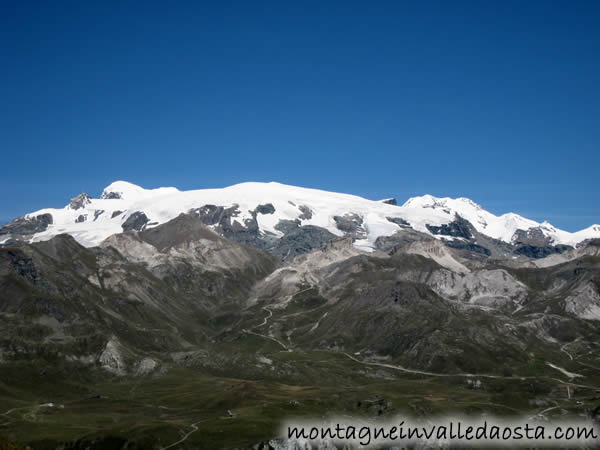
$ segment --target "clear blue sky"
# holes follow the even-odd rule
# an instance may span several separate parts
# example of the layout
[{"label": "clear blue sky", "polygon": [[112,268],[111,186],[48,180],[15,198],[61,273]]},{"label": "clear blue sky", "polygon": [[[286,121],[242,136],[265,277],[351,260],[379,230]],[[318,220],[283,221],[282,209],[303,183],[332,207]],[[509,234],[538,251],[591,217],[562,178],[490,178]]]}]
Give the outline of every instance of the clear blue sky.
[{"label": "clear blue sky", "polygon": [[82,190],[96,196],[111,182],[120,178],[146,187],[175,186],[181,189],[220,187],[244,181],[272,181],[357,194],[374,199],[395,195],[401,201],[413,195],[468,196],[495,213],[515,212],[574,231],[600,220],[600,1],[401,2],[257,1],[136,2],[122,1],[0,2],[0,139],[2,174],[0,181],[0,221],[47,206],[61,207]]}]

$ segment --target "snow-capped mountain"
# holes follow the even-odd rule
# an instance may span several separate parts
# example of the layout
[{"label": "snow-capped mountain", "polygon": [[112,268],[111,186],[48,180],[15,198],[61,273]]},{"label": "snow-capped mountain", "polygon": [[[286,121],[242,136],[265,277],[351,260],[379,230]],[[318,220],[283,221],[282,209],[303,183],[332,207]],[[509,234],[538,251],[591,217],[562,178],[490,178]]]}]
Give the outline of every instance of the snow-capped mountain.
[{"label": "snow-capped mountain", "polygon": [[84,246],[95,246],[111,235],[130,229],[148,229],[171,220],[181,214],[207,207],[218,207],[230,211],[231,225],[243,228],[255,220],[259,234],[275,239],[284,235],[282,226],[291,222],[297,225],[318,227],[338,236],[352,234],[355,247],[368,251],[374,249],[377,238],[392,235],[400,230],[409,229],[447,240],[463,239],[458,235],[438,230],[460,218],[469,222],[480,234],[508,243],[513,243],[524,235],[545,240],[547,244],[574,246],[587,239],[600,238],[600,225],[595,225],[575,233],[560,230],[545,222],[541,224],[513,213],[496,216],[467,198],[438,198],[428,195],[411,198],[399,207],[393,199],[374,201],[351,195],[304,188],[275,183],[243,183],[220,189],[181,191],[173,187],[148,189],[123,181],[117,181],[106,187],[100,198],[93,198],[81,193],[62,209],[50,208],[39,210],[0,228],[0,243],[5,242],[19,234],[24,235],[31,241],[43,241],[62,233],[68,233]]},{"label": "snow-capped mountain", "polygon": [[498,216],[487,211],[480,205],[467,198],[462,197],[457,199],[447,198],[437,198],[430,195],[426,195],[409,199],[402,208],[418,208],[442,211],[451,219],[456,213],[471,223],[477,231],[489,237],[509,243],[514,243],[516,230],[540,230],[543,235],[549,239],[549,243],[556,245],[567,245],[574,246],[586,239],[600,238],[600,225],[594,225],[574,233],[558,229],[547,222],[540,223],[513,213],[508,213]]}]

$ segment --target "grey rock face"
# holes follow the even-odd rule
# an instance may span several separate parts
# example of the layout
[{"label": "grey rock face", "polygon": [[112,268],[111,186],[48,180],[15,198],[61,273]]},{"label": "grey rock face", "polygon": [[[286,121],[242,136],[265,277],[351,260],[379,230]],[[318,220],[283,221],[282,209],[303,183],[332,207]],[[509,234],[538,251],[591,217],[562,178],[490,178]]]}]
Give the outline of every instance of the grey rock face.
[{"label": "grey rock face", "polygon": [[427,229],[433,234],[437,235],[441,235],[457,237],[461,237],[469,240],[472,236],[470,228],[471,228],[471,224],[468,221],[457,215],[454,221],[450,222],[450,223],[439,226],[426,225]]},{"label": "grey rock face", "polygon": [[100,198],[103,199],[121,199],[122,197],[121,193],[115,192],[106,192],[102,194]]},{"label": "grey rock face", "polygon": [[204,224],[215,226],[216,230],[225,237],[239,243],[256,247],[257,248],[264,248],[269,245],[273,239],[262,235],[259,228],[256,218],[258,214],[272,214],[276,211],[271,203],[257,206],[254,211],[251,211],[252,217],[244,220],[243,224],[233,218],[238,217],[240,213],[238,205],[227,208],[221,206],[211,205],[205,205],[190,212],[201,220]]},{"label": "grey rock face", "polygon": [[405,220],[401,218],[395,217],[386,217],[386,218],[389,222],[394,223],[400,226],[401,227],[409,228],[411,227],[409,223]]},{"label": "grey rock face", "polygon": [[191,213],[200,218],[205,225],[218,225],[222,226],[231,225],[231,218],[239,215],[239,210],[237,205],[227,208],[210,204],[208,204],[191,211]]},{"label": "grey rock face", "polygon": [[593,282],[589,282],[575,289],[573,293],[565,300],[565,311],[582,319],[600,321],[600,295],[598,291],[598,287]]},{"label": "grey rock face", "polygon": [[578,248],[583,247],[589,246],[592,247],[600,247],[600,239],[586,239],[577,245]]},{"label": "grey rock face", "polygon": [[143,212],[137,211],[128,217],[122,225],[122,229],[125,231],[135,230],[136,231],[140,231],[144,229],[149,220],[147,216]]},{"label": "grey rock face", "polygon": [[538,227],[539,228],[532,228],[528,230],[524,230],[518,229],[514,234],[512,238],[512,242],[516,245],[520,244],[538,247],[543,247],[547,246],[551,244],[550,238],[544,235],[542,230]]},{"label": "grey rock face", "polygon": [[255,214],[272,214],[276,211],[275,210],[274,206],[270,203],[266,203],[268,204],[262,204],[257,206],[255,210]]},{"label": "grey rock face", "polygon": [[119,342],[115,339],[110,339],[107,343],[104,350],[99,356],[98,361],[102,368],[107,371],[120,376],[124,375],[126,367],[124,363],[122,355],[121,355]]},{"label": "grey rock face", "polygon": [[363,218],[357,214],[351,213],[353,214],[346,214],[343,216],[334,216],[333,219],[335,222],[338,229],[346,233],[351,234],[357,237],[367,235],[363,227]]},{"label": "grey rock face", "polygon": [[[265,250],[283,261],[291,260],[296,256],[322,247],[337,236],[322,228],[314,226],[301,226],[300,219],[294,220],[281,220],[274,228],[283,233],[279,239],[274,236],[266,235],[260,232],[256,218],[258,214],[271,214],[275,212],[273,205],[269,203],[258,206],[252,213],[252,218],[245,220],[243,225],[234,219],[239,216],[240,212],[236,204],[229,208],[213,205],[205,205],[192,211],[191,214],[199,218],[205,224],[213,227],[221,235],[236,242],[246,245]],[[306,219],[312,217],[312,212],[307,207],[301,206],[299,208],[302,212],[302,217]]]},{"label": "grey rock face", "polygon": [[513,252],[518,255],[523,255],[533,259],[543,258],[552,254],[559,254],[572,249],[572,247],[564,245],[560,245],[556,246],[552,245],[552,241],[548,236],[544,235],[543,230],[539,227],[526,230],[517,230],[512,237],[512,241],[516,248]]},{"label": "grey rock face", "polygon": [[141,376],[146,375],[152,372],[157,366],[157,362],[154,360],[150,358],[145,358],[141,360],[136,369],[136,374],[137,376]]},{"label": "grey rock face", "polygon": [[514,251],[515,254],[527,256],[527,257],[537,259],[546,257],[552,254],[559,254],[572,249],[572,247],[564,245],[554,246],[549,245],[545,246],[526,245],[522,245],[517,247]]},{"label": "grey rock face", "polygon": [[106,211],[102,210],[95,210],[94,215],[94,219],[93,219],[94,221],[101,215]]},{"label": "grey rock face", "polygon": [[122,215],[122,211],[118,210],[112,212],[111,217],[112,218],[119,216],[121,213]]},{"label": "grey rock face", "polygon": [[86,221],[87,219],[87,214],[83,214],[85,215],[80,215],[76,218],[75,222],[77,223],[81,223]]},{"label": "grey rock face", "polygon": [[285,234],[295,231],[300,225],[300,220],[280,220],[278,224],[276,224],[274,228],[279,231]]},{"label": "grey rock face", "polygon": [[53,223],[53,219],[51,214],[44,214],[36,216],[35,218],[27,218],[23,217],[15,219],[0,228],[0,236],[7,235],[11,235],[15,237],[27,236],[36,233],[44,231],[49,227],[47,226]]},{"label": "grey rock face", "polygon": [[313,214],[311,209],[304,205],[299,205],[298,207],[302,214],[298,217],[301,220],[309,220],[312,218]]},{"label": "grey rock face", "polygon": [[77,196],[71,199],[69,206],[71,209],[76,210],[83,208],[88,204],[91,203],[91,199],[89,195],[85,193],[82,193]]},{"label": "grey rock face", "polygon": [[283,261],[287,261],[292,259],[296,256],[301,254],[310,252],[316,249],[321,249],[325,247],[327,243],[337,237],[324,228],[309,225],[305,226],[298,226],[295,222],[291,222],[297,226],[293,227],[289,224],[284,225],[286,230],[284,235],[277,241],[277,245],[273,248],[267,248],[268,251],[278,257]]},{"label": "grey rock face", "polygon": [[388,204],[392,205],[397,206],[397,200],[394,198],[390,198],[388,199],[382,200],[382,203]]}]

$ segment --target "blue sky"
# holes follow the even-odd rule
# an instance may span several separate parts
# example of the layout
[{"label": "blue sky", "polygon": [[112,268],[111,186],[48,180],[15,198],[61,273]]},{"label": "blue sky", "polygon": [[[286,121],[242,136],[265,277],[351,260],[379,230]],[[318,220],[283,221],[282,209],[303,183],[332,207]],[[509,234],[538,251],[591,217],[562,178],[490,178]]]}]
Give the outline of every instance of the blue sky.
[{"label": "blue sky", "polygon": [[184,189],[224,186],[245,181],[273,181],[356,194],[375,199],[394,196],[401,200],[423,194],[470,197],[494,213],[516,212],[572,231],[600,221],[600,81],[600,2],[554,1],[450,2],[151,2],[3,2],[0,17],[0,139],[2,174],[0,181],[0,221],[43,207],[61,207],[82,190],[97,196],[111,181],[122,179],[147,187],[172,186]]}]

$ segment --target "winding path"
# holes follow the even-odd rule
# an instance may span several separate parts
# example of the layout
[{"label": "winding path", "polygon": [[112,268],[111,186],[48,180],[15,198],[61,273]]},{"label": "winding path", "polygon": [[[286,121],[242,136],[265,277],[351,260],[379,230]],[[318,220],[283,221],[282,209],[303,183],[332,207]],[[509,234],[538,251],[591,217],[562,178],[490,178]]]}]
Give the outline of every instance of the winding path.
[{"label": "winding path", "polygon": [[189,426],[193,429],[192,430],[186,433],[182,438],[175,442],[165,447],[161,448],[161,450],[166,450],[182,443],[189,438],[190,434],[191,435],[198,430],[198,424],[209,420],[211,419],[205,419],[195,422]]}]

